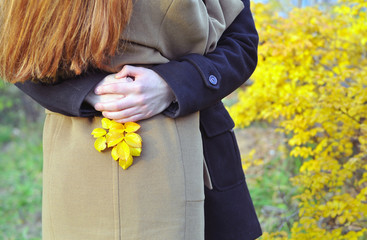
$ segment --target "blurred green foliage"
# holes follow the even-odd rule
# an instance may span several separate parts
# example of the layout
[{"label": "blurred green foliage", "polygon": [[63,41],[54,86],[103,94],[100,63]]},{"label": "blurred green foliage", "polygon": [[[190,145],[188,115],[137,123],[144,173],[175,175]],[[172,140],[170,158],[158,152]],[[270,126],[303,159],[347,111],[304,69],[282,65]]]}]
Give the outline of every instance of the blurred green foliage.
[{"label": "blurred green foliage", "polygon": [[42,131],[42,124],[36,123],[30,123],[25,127],[12,129],[8,126],[4,125],[0,126],[0,132],[2,140],[0,143],[1,154],[0,159],[0,167],[1,171],[0,178],[0,201],[1,205],[0,210],[0,239],[41,239],[41,209],[42,187],[42,139],[41,135]]},{"label": "blurred green foliage", "polygon": [[294,158],[288,158],[285,159],[279,156],[276,156],[266,164],[262,166],[262,176],[252,175],[251,171],[246,175],[249,180],[249,187],[255,208],[262,226],[263,230],[270,231],[276,231],[283,230],[290,231],[290,228],[293,222],[292,216],[298,214],[297,206],[292,199],[297,192],[297,188],[293,186],[290,181],[290,178],[294,176],[294,172],[298,170],[294,163]]},{"label": "blurred green foliage", "polygon": [[15,87],[9,84],[5,84],[0,79],[0,153],[0,217],[0,239],[8,240],[12,239],[16,240],[27,239],[41,239],[41,210],[42,188],[42,135],[43,109],[22,93]]},{"label": "blurred green foliage", "polygon": [[16,117],[15,118],[16,113],[12,113],[12,110],[11,112],[13,106],[18,106],[20,105],[20,101],[19,94],[16,89],[12,86],[0,80],[0,110],[1,114],[0,119],[0,124],[6,124],[7,121],[12,122]]},{"label": "blurred green foliage", "polygon": [[0,125],[8,125],[20,127],[18,126],[26,124],[29,122],[34,122],[38,120],[43,117],[43,109],[31,99],[26,95],[24,94],[13,85],[3,82],[0,78],[0,113],[1,111],[0,120]]}]

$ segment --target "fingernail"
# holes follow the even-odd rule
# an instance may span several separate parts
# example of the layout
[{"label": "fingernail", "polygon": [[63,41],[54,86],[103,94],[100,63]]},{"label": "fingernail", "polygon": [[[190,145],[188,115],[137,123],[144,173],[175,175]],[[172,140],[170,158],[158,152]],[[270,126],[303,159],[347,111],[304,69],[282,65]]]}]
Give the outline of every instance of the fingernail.
[{"label": "fingernail", "polygon": [[95,94],[99,94],[101,92],[101,88],[99,87],[98,86],[95,90]]}]

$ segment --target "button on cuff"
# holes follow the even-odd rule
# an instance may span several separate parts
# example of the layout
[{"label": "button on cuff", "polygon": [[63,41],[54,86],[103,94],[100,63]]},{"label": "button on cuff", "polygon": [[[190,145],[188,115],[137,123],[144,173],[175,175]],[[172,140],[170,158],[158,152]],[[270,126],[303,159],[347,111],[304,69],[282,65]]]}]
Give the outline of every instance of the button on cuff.
[{"label": "button on cuff", "polygon": [[214,75],[210,75],[209,78],[209,82],[214,86],[218,84],[218,80],[217,79]]}]

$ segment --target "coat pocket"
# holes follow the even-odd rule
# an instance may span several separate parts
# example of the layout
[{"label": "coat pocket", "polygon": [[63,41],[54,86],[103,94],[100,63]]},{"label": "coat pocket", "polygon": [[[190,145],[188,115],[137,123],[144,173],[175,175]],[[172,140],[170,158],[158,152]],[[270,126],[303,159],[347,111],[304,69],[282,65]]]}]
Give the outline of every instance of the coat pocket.
[{"label": "coat pocket", "polygon": [[222,191],[232,188],[245,181],[244,173],[242,167],[241,159],[236,139],[232,129],[234,124],[228,113],[222,104],[218,104],[201,112],[200,119],[201,125],[201,129],[205,160],[208,168],[213,188]]}]

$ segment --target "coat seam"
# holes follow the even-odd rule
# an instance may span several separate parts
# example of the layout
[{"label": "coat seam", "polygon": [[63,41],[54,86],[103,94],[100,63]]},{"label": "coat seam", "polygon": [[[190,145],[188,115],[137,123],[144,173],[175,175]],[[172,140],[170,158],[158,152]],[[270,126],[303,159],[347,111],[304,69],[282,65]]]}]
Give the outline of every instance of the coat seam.
[{"label": "coat seam", "polygon": [[[182,149],[181,147],[179,148],[180,152],[180,155],[182,167],[183,174],[184,186],[185,205],[184,214],[185,217],[184,222],[184,234],[183,239],[186,239],[187,223],[186,224],[187,218],[187,206],[188,200],[187,202],[187,197],[186,175],[185,169],[183,156]],[[179,141],[179,146],[181,146],[182,146],[181,136],[180,135],[176,120],[173,121],[175,121],[175,125],[176,131]]]},{"label": "coat seam", "polygon": [[[51,148],[52,150],[55,143],[55,140],[59,134],[62,128],[61,125],[63,124],[61,124],[64,120],[64,118],[60,119],[61,118],[57,118],[57,125],[58,123],[57,131],[52,137],[50,150]],[[52,234],[53,239],[55,239],[55,235],[54,230],[52,217],[51,217],[50,213],[48,213],[48,217],[50,221],[51,234]],[[50,165],[50,160],[54,154],[54,151],[51,151],[48,161]],[[53,175],[51,175],[48,179],[48,184],[51,185],[51,182],[53,178]],[[50,197],[47,197],[48,206],[50,209],[51,204]],[[53,115],[49,113],[49,117],[51,117]],[[48,166],[48,169],[50,169],[50,167],[52,166]],[[55,116],[57,117],[57,115]]]}]

